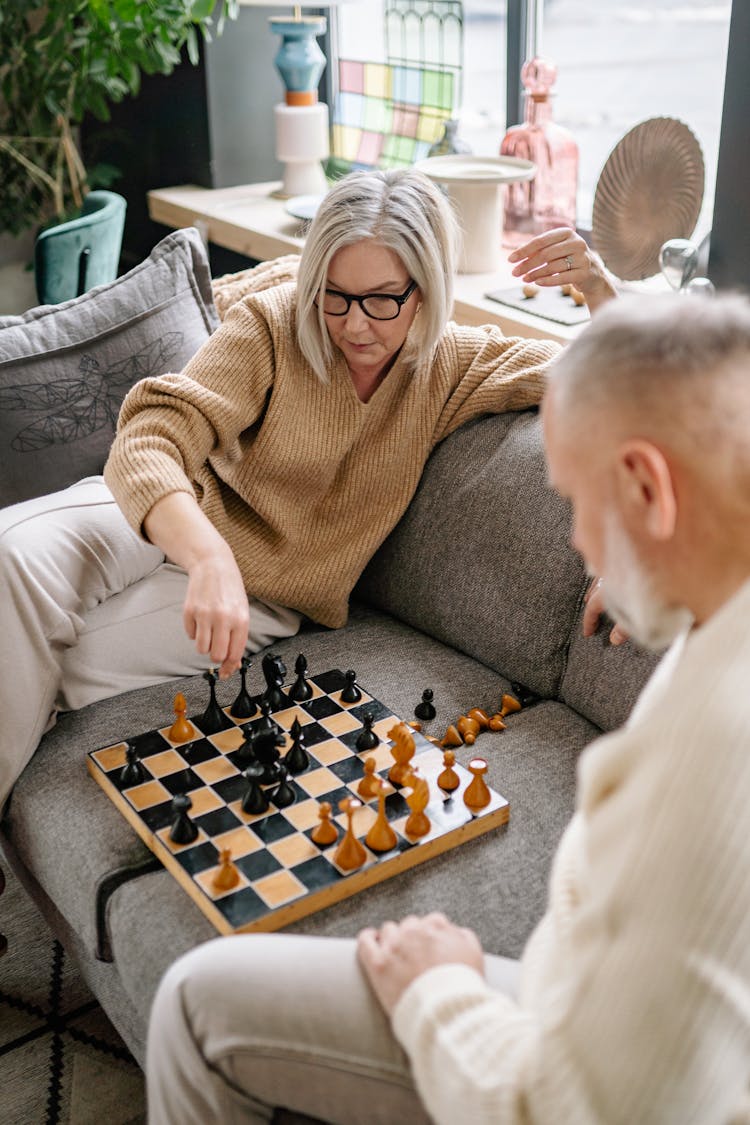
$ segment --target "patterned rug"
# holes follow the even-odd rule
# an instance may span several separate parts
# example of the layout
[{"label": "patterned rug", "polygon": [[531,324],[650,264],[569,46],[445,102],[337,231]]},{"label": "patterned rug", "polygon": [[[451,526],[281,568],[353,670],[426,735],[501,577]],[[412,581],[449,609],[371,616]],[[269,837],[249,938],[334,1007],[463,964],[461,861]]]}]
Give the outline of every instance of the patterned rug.
[{"label": "patterned rug", "polygon": [[143,1075],[60,944],[53,937],[37,909],[4,863],[7,887],[0,901],[0,928],[9,941],[8,951],[0,960],[0,1121],[5,1125],[102,1125],[142,1125],[146,1119]]}]

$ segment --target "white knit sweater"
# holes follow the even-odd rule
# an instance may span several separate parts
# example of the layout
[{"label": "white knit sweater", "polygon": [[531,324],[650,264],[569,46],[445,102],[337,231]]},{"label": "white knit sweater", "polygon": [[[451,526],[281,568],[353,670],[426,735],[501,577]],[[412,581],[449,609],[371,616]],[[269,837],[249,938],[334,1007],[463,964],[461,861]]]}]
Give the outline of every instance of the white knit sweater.
[{"label": "white knit sweater", "polygon": [[750,580],[707,623],[677,641],[655,671],[624,729],[593,742],[579,760],[578,808],[560,844],[552,873],[548,911],[524,950],[519,1004],[490,990],[481,976],[467,967],[447,965],[422,974],[404,994],[394,1014],[394,1031],[411,1058],[418,1089],[435,1122],[447,1125],[505,1125],[509,1123],[673,1125],[750,1122],[750,598]]}]

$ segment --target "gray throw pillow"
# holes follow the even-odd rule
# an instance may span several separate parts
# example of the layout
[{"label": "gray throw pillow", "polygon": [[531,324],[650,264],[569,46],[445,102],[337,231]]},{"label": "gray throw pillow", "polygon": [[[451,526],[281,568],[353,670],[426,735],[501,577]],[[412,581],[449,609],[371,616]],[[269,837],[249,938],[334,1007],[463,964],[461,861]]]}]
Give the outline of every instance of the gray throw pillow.
[{"label": "gray throw pillow", "polygon": [[143,377],[181,369],[218,325],[206,252],[197,230],[188,228],[171,233],[158,243],[148,258],[112,283],[94,288],[76,299],[56,305],[39,306],[20,316],[0,318],[0,507],[57,490],[84,477],[101,472],[110,447],[121,402],[131,386]]}]

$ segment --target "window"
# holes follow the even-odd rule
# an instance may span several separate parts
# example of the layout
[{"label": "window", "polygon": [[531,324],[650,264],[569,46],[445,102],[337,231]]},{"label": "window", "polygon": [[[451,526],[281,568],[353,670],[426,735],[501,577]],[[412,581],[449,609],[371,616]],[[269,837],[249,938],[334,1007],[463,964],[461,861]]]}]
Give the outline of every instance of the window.
[{"label": "window", "polygon": [[[578,225],[590,227],[595,187],[607,157],[617,142],[637,123],[656,116],[676,117],[689,126],[702,147],[706,169],[704,204],[696,235],[706,234],[711,225],[731,4],[728,0],[540,0],[540,52],[559,68],[553,116],[574,134],[580,149]],[[508,7],[506,0],[463,0],[463,66],[460,91],[459,134],[477,154],[496,155],[506,129],[506,77],[513,52],[521,55],[520,32],[507,41]],[[361,0],[336,9],[339,25],[339,57],[378,61],[386,57],[383,0]],[[415,9],[426,6],[428,0],[411,0]]]}]

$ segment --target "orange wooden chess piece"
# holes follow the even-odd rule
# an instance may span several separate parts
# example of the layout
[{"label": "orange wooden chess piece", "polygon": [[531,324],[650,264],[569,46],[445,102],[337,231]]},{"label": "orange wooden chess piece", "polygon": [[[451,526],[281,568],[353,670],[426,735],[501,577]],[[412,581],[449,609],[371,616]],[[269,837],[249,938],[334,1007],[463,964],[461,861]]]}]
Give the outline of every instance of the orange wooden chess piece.
[{"label": "orange wooden chess piece", "polygon": [[311,832],[311,838],[314,843],[320,846],[327,846],[336,842],[338,838],[338,830],[335,824],[330,820],[332,809],[330,802],[321,802],[318,811],[319,822]]},{"label": "orange wooden chess piece", "polygon": [[489,725],[492,730],[502,730],[506,729],[506,725],[503,720],[508,714],[522,710],[521,704],[515,697],[505,692],[501,699],[501,709],[491,717]]},{"label": "orange wooden chess piece", "polygon": [[170,741],[178,743],[188,741],[194,737],[193,727],[186,718],[187,706],[187,702],[185,697],[181,692],[176,694],[173,707],[176,717],[175,721],[168,732],[168,737]]},{"label": "orange wooden chess piece", "polygon": [[372,757],[368,757],[364,763],[364,775],[358,785],[357,789],[358,795],[367,800],[378,795],[380,789],[381,779],[375,776],[376,760]]},{"label": "orange wooden chess piece", "polygon": [[460,781],[459,777],[454,768],[455,762],[455,753],[451,750],[445,750],[443,757],[444,770],[440,774],[437,779],[437,784],[442,791],[451,792],[459,787]]},{"label": "orange wooden chess piece", "polygon": [[443,738],[440,743],[441,746],[445,748],[450,747],[457,747],[463,745],[463,739],[455,724],[449,725]]},{"label": "orange wooden chess piece", "polygon": [[240,881],[239,871],[233,862],[231,856],[231,849],[227,848],[220,849],[220,865],[212,880],[212,888],[218,891],[225,891],[234,888]]},{"label": "orange wooden chess piece", "polygon": [[468,763],[468,769],[473,774],[473,779],[465,791],[463,799],[466,806],[472,813],[477,813],[487,806],[491,800],[491,793],[484,779],[484,775],[488,768],[486,760],[478,757]]},{"label": "orange wooden chess piece", "polygon": [[412,811],[405,824],[404,831],[409,837],[420,837],[425,835],[430,831],[431,823],[424,810],[425,810],[429,802],[429,786],[427,780],[412,771],[408,781],[411,791],[406,798],[407,803]]},{"label": "orange wooden chess piece", "polygon": [[455,725],[463,741],[467,745],[473,745],[481,729],[480,724],[474,719],[464,715],[460,716]]},{"label": "orange wooden chess piece", "polygon": [[365,837],[365,843],[370,849],[378,853],[390,851],[396,846],[398,839],[387,818],[385,808],[385,786],[383,780],[378,778],[378,816]]},{"label": "orange wooden chess piece", "polygon": [[339,804],[339,810],[347,815],[347,830],[333,857],[334,862],[343,870],[347,871],[357,869],[365,863],[367,856],[366,849],[356,837],[353,830],[353,816],[356,809],[363,806],[361,802],[355,798],[344,798]]},{"label": "orange wooden chess piece", "polygon": [[388,774],[388,780],[394,785],[404,785],[406,776],[411,772],[410,763],[416,749],[414,739],[409,730],[408,726],[402,722],[393,727],[388,733],[388,738],[393,741],[394,745],[391,749],[391,754],[395,761]]}]

